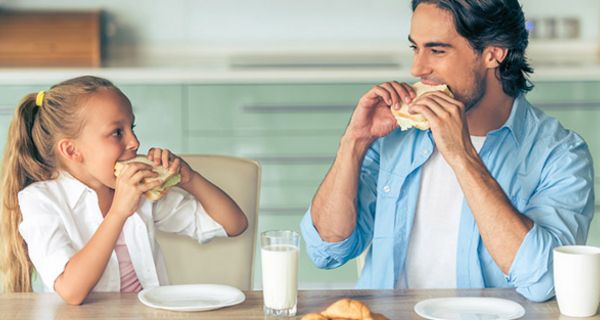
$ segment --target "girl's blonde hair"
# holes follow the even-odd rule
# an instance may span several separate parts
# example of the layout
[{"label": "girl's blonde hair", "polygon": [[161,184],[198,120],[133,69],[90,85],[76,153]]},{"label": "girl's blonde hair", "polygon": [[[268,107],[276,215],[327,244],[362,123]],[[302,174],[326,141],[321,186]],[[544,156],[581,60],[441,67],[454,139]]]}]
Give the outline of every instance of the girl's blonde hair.
[{"label": "girl's blonde hair", "polygon": [[82,115],[85,102],[93,93],[101,89],[111,89],[123,93],[106,79],[90,76],[84,76],[62,82],[45,91],[43,98],[36,106],[37,93],[32,93],[25,96],[17,108],[10,125],[4,153],[2,170],[0,174],[0,270],[3,280],[4,292],[32,292],[31,279],[33,267],[28,255],[27,246],[19,232],[18,227],[22,220],[22,217],[18,202],[18,192],[34,182],[56,178],[60,167],[59,160],[55,152],[55,146],[61,138],[77,138],[84,124]]}]

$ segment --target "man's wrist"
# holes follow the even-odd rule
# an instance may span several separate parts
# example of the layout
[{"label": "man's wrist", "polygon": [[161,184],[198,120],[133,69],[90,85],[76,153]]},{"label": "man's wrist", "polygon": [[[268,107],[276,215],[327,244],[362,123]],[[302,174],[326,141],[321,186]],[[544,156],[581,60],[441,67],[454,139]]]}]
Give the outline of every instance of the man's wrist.
[{"label": "man's wrist", "polygon": [[373,141],[373,139],[368,138],[355,135],[350,132],[346,132],[342,137],[340,141],[340,145],[338,153],[338,157],[340,152],[344,154],[352,154],[356,155],[362,159],[363,156]]}]

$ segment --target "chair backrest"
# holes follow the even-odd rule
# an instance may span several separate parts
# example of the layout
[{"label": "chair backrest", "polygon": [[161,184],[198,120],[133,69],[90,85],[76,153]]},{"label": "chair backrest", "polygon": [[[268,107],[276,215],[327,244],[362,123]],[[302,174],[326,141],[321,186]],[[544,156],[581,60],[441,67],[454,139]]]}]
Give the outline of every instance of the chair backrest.
[{"label": "chair backrest", "polygon": [[167,270],[171,284],[207,283],[227,284],[243,290],[251,290],[253,275],[253,260],[255,247],[260,184],[260,165],[256,161],[228,156],[208,155],[183,155],[182,158],[196,171],[223,190],[236,202],[246,215],[248,220],[248,229],[241,235],[234,238],[216,238],[205,244],[201,244],[190,238],[158,231],[156,236],[166,261]]}]

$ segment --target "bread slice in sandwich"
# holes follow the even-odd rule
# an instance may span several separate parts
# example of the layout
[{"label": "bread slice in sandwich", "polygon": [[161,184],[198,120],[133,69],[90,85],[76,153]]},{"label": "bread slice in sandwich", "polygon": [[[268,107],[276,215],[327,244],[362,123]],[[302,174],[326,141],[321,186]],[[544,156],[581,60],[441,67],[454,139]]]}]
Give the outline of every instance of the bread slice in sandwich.
[{"label": "bread slice in sandwich", "polygon": [[[409,105],[402,101],[400,109],[397,110],[393,108],[391,108],[392,113],[396,119],[399,127],[404,131],[412,127],[415,127],[422,130],[426,130],[430,128],[429,123],[426,118],[419,114],[412,114],[408,112]],[[453,97],[453,95],[450,91],[446,85],[438,85],[434,86],[423,84],[422,82],[418,82],[412,85],[412,86],[415,91],[417,97],[418,97],[428,92],[436,91],[440,91],[446,94],[451,97]]]},{"label": "bread slice in sandwich", "polygon": [[137,162],[146,164],[152,166],[154,172],[158,173],[158,176],[146,179],[141,183],[145,183],[147,179],[148,180],[152,180],[157,179],[161,181],[161,185],[146,192],[145,193],[146,198],[152,201],[158,200],[162,197],[168,192],[170,188],[178,184],[181,179],[181,175],[178,173],[172,173],[166,168],[161,165],[157,165],[152,161],[150,161],[147,157],[142,155],[135,156],[135,158],[123,161],[120,161],[115,164],[115,176],[119,176],[125,164],[133,162]]}]

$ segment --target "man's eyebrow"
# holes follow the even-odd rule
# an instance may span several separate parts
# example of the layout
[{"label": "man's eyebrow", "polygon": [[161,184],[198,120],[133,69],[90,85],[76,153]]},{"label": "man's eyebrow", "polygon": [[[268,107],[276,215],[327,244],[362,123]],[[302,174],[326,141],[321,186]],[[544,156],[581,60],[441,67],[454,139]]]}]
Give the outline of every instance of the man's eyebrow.
[{"label": "man's eyebrow", "polygon": [[[433,47],[440,47],[451,48],[453,47],[451,44],[442,42],[429,42],[425,43],[424,47],[430,48]],[[408,37],[408,41],[412,43],[413,45],[416,44],[414,40],[412,39],[410,35]]]}]

